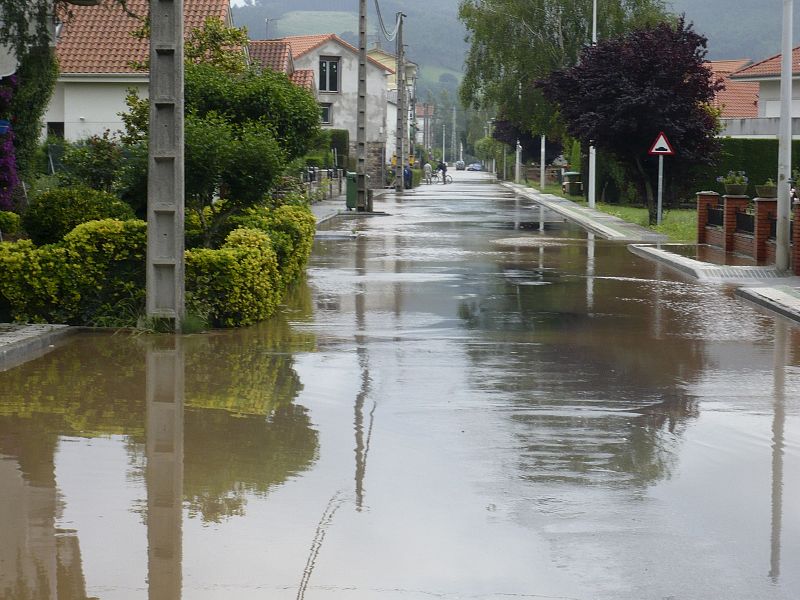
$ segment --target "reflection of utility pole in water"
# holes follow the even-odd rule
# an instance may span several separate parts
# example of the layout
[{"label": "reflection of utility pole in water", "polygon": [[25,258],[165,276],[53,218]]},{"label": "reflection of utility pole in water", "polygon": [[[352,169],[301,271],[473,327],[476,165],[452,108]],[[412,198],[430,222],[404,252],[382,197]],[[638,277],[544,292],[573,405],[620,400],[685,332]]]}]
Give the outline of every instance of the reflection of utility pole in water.
[{"label": "reflection of utility pole in water", "polygon": [[[356,456],[355,481],[356,507],[359,512],[363,505],[365,472],[373,423],[375,407],[374,402],[370,414],[370,420],[365,440],[364,425],[364,405],[370,391],[370,382],[368,356],[366,348],[366,339],[363,334],[366,328],[366,287],[362,280],[358,285],[358,291],[355,298],[356,334],[356,349],[361,377],[361,384],[357,394],[354,408],[355,452]],[[359,276],[364,276],[366,268],[366,241],[360,236],[356,242],[356,271]]]},{"label": "reflection of utility pole in water", "polygon": [[771,501],[772,511],[770,577],[776,583],[780,576],[780,565],[782,514],[783,468],[785,412],[785,385],[786,341],[787,325],[776,317],[775,324],[774,372],[774,414],[772,430],[773,434],[772,455],[772,484]]},{"label": "reflection of utility pole in water", "polygon": [[172,337],[164,340],[165,346],[158,347],[154,344],[147,349],[147,409],[146,456],[148,554],[148,600],[180,600],[182,588],[182,535],[184,364],[183,350],[180,337]]},{"label": "reflection of utility pole in water", "polygon": [[586,266],[587,284],[586,294],[587,308],[587,312],[592,313],[594,306],[594,291],[595,259],[595,234],[592,232],[587,232],[587,262]]}]

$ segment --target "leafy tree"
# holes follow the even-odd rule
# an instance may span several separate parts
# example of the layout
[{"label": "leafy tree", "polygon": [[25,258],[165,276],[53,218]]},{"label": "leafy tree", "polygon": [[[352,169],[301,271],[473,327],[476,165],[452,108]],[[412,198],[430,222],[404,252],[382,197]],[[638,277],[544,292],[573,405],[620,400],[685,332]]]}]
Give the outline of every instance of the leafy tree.
[{"label": "leafy tree", "polygon": [[[462,101],[475,107],[496,107],[498,117],[511,122],[521,130],[551,134],[553,111],[534,84],[552,71],[575,65],[582,49],[591,42],[592,3],[586,0],[461,0],[459,16],[467,28],[470,47],[465,63],[465,74],[460,91]],[[662,0],[598,0],[598,32],[600,39],[615,35],[641,24],[658,22],[666,18]]]},{"label": "leafy tree", "polygon": [[694,166],[712,163],[718,150],[719,121],[710,103],[720,86],[704,63],[706,40],[681,19],[675,25],[665,23],[636,30],[585,49],[577,66],[557,71],[538,83],[545,97],[558,105],[570,135],[586,144],[591,141],[600,149],[612,153],[624,169],[630,181],[635,182],[641,195],[647,199],[651,223],[655,222],[656,210],[653,191],[656,172],[656,161],[647,159],[649,147],[660,131],[664,131],[678,153],[669,160],[673,174],[690,174]]},{"label": "leafy tree", "polygon": [[319,109],[313,96],[305,90],[291,83],[284,74],[268,70],[249,69],[240,75],[233,77],[225,71],[208,64],[187,65],[185,76],[185,100],[187,109],[196,111],[200,115],[212,112],[222,115],[234,122],[259,121],[272,128],[285,151],[288,161],[300,156],[312,148],[319,131]]},{"label": "leafy tree", "polygon": [[107,129],[101,136],[95,135],[68,146],[62,160],[65,170],[60,176],[70,185],[84,185],[93,189],[110,192],[114,181],[123,163],[123,148]]}]

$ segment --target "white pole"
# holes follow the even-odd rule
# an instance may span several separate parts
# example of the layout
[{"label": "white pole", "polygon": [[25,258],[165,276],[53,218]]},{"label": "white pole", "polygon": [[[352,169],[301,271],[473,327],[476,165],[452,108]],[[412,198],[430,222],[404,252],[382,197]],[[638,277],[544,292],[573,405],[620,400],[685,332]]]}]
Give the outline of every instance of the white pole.
[{"label": "white pole", "polygon": [[446,149],[445,145],[446,139],[446,125],[443,120],[442,142],[442,161],[445,165],[446,163]]},{"label": "white pole", "polygon": [[657,193],[657,225],[661,225],[662,221],[662,209],[663,187],[664,159],[663,155],[659,154],[658,188]]},{"label": "white pole", "polygon": [[791,200],[789,179],[791,175],[792,101],[792,50],[793,0],[784,0],[783,5],[781,76],[780,96],[781,100],[779,144],[778,194],[777,209],[776,248],[776,268],[780,271],[786,271],[789,267],[789,216]]},{"label": "white pole", "polygon": [[543,193],[545,189],[546,179],[546,170],[545,163],[546,149],[545,151],[546,143],[546,137],[543,133],[541,136],[540,155],[540,191]]},{"label": "white pole", "polygon": [[518,139],[516,142],[515,157],[515,183],[521,183],[521,145]]},{"label": "white pole", "polygon": [[[589,149],[588,200],[588,204],[590,208],[595,208],[596,204],[596,149],[594,145],[590,145]],[[596,45],[597,41],[597,0],[593,0],[592,17],[592,46]]]}]

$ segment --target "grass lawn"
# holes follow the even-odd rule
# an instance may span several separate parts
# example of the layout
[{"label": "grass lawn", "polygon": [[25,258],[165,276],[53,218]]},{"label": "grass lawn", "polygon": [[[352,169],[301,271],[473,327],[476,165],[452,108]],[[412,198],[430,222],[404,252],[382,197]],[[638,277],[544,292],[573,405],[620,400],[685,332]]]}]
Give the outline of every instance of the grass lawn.
[{"label": "grass lawn", "polygon": [[[623,205],[609,204],[597,202],[596,206],[597,210],[616,216],[626,221],[637,224],[668,236],[671,241],[676,242],[697,243],[696,221],[698,212],[694,209],[664,209],[661,226],[648,226],[648,213],[646,208]],[[544,192],[563,197],[583,206],[587,205],[582,196],[563,195],[560,185],[546,185]],[[539,186],[530,186],[537,189]]]}]

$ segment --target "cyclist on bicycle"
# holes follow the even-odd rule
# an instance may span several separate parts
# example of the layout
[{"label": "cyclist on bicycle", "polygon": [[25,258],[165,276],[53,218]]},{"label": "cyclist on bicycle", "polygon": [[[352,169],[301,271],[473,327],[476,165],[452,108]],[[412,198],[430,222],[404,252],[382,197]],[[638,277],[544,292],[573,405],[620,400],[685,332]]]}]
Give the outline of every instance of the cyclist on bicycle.
[{"label": "cyclist on bicycle", "polygon": [[447,171],[447,165],[442,161],[440,161],[437,166],[437,171],[441,171],[442,175],[442,183],[445,184],[447,183],[446,175]]}]

